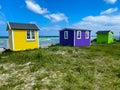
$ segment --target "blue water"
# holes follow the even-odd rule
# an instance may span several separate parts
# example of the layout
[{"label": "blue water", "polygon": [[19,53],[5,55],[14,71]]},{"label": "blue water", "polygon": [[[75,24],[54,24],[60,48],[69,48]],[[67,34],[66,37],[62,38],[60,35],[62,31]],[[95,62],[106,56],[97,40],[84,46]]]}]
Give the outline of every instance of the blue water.
[{"label": "blue water", "polygon": [[[47,36],[49,37],[43,36],[45,37],[39,37],[39,45],[47,44],[51,44],[56,45],[54,44],[59,44],[59,37],[53,37],[49,36],[51,37]],[[0,37],[0,47],[4,47],[5,45],[5,41],[9,40],[8,39],[7,37]],[[114,39],[119,40],[119,37],[117,36],[114,37],[116,38]],[[91,37],[91,40],[95,39],[97,37]]]},{"label": "blue water", "polygon": [[[54,45],[59,43],[59,37],[39,37],[39,45],[48,44],[53,44]],[[4,47],[5,45],[4,46],[5,42],[6,41],[9,39],[7,37],[3,38],[2,36],[0,39],[0,47]]]},{"label": "blue water", "polygon": [[40,37],[39,40],[39,45],[46,44],[54,44],[52,45],[57,44],[59,43],[59,37]]},{"label": "blue water", "polygon": [[3,47],[4,45],[5,40],[8,40],[8,38],[0,38],[0,47]]}]

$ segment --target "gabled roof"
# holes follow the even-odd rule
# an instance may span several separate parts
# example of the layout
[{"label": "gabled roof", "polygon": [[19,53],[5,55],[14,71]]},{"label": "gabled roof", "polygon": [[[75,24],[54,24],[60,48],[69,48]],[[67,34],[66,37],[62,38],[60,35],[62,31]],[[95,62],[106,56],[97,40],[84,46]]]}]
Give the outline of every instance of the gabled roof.
[{"label": "gabled roof", "polygon": [[29,24],[21,23],[17,23],[9,22],[7,25],[7,30],[11,30],[9,29],[16,30],[39,30],[39,29],[36,24]]},{"label": "gabled roof", "polygon": [[96,34],[108,34],[110,32],[114,33],[112,31],[108,30],[106,31],[97,31]]},{"label": "gabled roof", "polygon": [[81,29],[69,28],[65,28],[59,31],[69,30],[78,31],[92,31],[90,30],[85,29]]}]

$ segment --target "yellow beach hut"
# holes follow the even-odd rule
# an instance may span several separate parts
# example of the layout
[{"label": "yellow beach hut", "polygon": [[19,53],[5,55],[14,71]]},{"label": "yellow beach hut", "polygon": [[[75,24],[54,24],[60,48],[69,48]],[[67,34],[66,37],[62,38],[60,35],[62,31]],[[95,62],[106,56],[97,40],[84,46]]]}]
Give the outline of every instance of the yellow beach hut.
[{"label": "yellow beach hut", "polygon": [[17,23],[10,22],[8,23],[7,24],[7,29],[8,33],[9,45],[10,50],[14,51],[18,51],[23,50],[32,49],[39,48],[39,29],[35,24],[31,24]]}]

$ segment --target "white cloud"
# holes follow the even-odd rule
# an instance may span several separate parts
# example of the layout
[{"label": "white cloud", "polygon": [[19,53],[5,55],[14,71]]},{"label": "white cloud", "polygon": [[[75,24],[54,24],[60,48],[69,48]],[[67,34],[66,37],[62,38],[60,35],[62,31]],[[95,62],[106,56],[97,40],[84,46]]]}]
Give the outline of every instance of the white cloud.
[{"label": "white cloud", "polygon": [[53,26],[43,27],[41,27],[41,30],[45,30],[43,31],[50,30],[61,30],[61,26],[57,25]]},{"label": "white cloud", "polygon": [[116,0],[104,0],[106,3],[110,4],[114,4],[118,1]]},{"label": "white cloud", "polygon": [[33,24],[37,24],[37,22],[35,21],[31,21],[28,23]]},{"label": "white cloud", "polygon": [[113,16],[101,15],[99,16],[89,16],[82,19],[82,21],[77,23],[73,24],[73,27],[79,28],[90,29],[94,31],[92,32],[95,32],[99,30],[120,30],[120,15]]},{"label": "white cloud", "polygon": [[28,9],[36,13],[41,14],[45,14],[49,12],[46,8],[42,8],[39,4],[36,3],[32,0],[27,0],[25,1]]},{"label": "white cloud", "polygon": [[64,21],[68,22],[68,18],[65,14],[61,13],[58,13],[54,14],[56,13],[50,14],[50,12],[46,9],[48,8],[43,8],[38,4],[33,1],[35,0],[26,0],[25,2],[26,4],[28,9],[36,13],[41,14],[46,18],[52,21],[53,22],[57,22]]},{"label": "white cloud", "polygon": [[64,21],[68,22],[68,18],[65,14],[61,13],[56,13],[58,14],[49,14],[44,16],[53,22],[57,22]]},{"label": "white cloud", "polygon": [[61,26],[55,25],[53,26],[41,27],[40,30],[41,32],[40,33],[41,37],[42,35],[47,36],[56,36],[57,35],[58,37],[59,33],[59,29],[60,30],[63,28]]},{"label": "white cloud", "polygon": [[105,14],[110,14],[115,12],[118,11],[118,8],[110,8],[106,10],[101,12],[100,14],[102,15]]}]

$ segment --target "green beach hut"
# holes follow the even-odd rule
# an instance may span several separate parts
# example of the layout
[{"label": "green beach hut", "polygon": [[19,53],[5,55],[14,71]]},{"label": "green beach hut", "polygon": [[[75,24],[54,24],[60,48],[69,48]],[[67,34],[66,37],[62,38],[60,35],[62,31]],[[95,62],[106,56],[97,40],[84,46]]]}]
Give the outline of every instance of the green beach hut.
[{"label": "green beach hut", "polygon": [[95,34],[97,34],[97,43],[109,43],[107,44],[112,43],[114,42],[114,33],[113,32],[109,30],[110,31],[99,31]]}]

